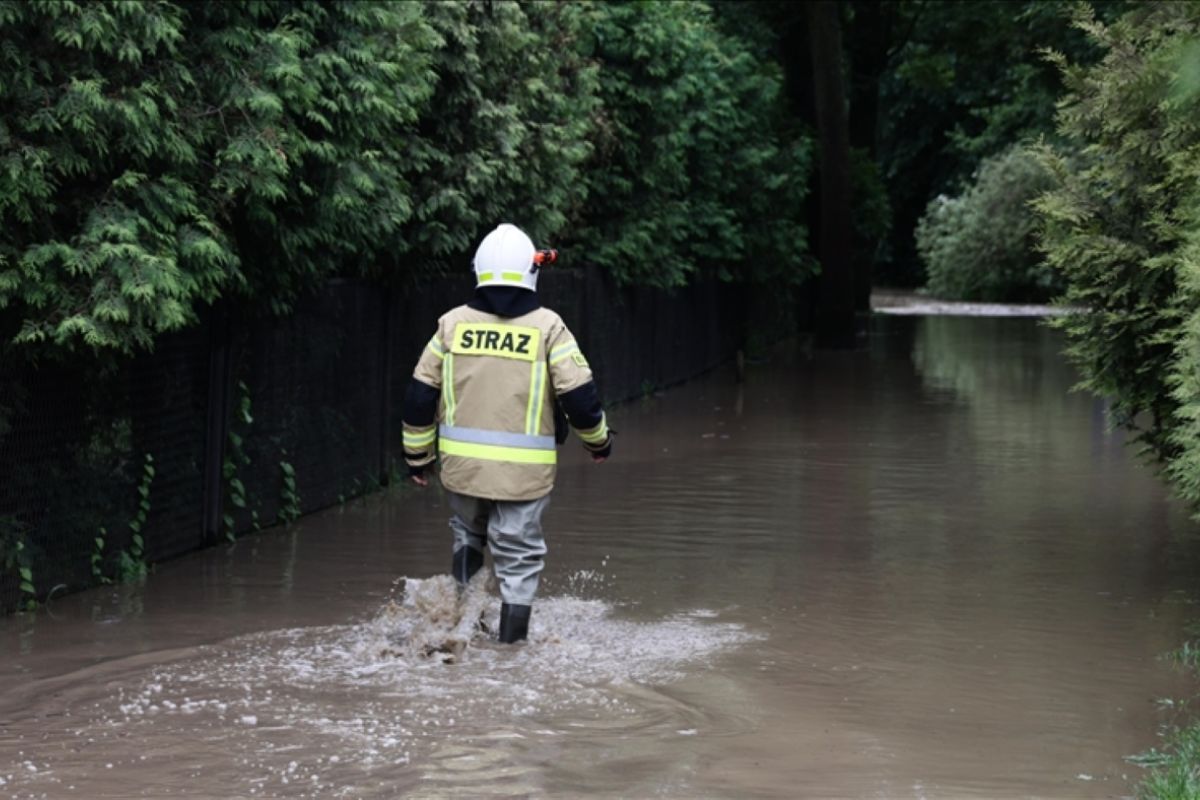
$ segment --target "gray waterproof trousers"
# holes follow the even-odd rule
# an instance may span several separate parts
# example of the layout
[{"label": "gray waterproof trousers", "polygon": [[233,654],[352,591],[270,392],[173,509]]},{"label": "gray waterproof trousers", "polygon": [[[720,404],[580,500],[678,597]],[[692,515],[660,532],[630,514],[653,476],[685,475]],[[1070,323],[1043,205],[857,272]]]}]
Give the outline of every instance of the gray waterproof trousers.
[{"label": "gray waterproof trousers", "polygon": [[549,503],[549,495],[530,501],[493,501],[460,494],[447,490],[452,516],[449,523],[454,535],[454,551],[464,546],[470,547],[482,554],[486,543],[490,549],[503,602],[516,605],[531,605],[536,594],[547,550],[542,530],[541,518]]}]

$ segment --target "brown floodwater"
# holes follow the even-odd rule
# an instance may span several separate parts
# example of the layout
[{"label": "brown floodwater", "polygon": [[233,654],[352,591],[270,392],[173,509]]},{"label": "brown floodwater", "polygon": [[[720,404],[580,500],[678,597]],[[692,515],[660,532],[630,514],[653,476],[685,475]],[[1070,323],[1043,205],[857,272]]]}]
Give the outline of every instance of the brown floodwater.
[{"label": "brown floodwater", "polygon": [[1031,319],[880,317],[867,350],[838,354],[784,349],[737,381],[729,368],[610,412],[620,436],[611,462],[593,466],[574,443],[566,451],[548,519],[550,554],[528,644],[505,648],[473,626],[480,609],[494,627],[499,599],[478,586],[461,599],[447,588],[450,540],[445,499],[438,490],[393,489],[302,519],[298,524],[158,566],[144,586],[110,587],[56,599],[43,612],[0,619],[0,797],[232,797],[1057,798],[1129,796],[1142,770],[1125,759],[1154,745],[1171,712],[1164,699],[1189,697],[1195,688],[1159,657],[1182,641],[1196,614],[1187,588],[1198,566],[1194,524],[1107,426],[1103,405],[1070,389],[1077,378],[1061,358],[1062,337]]}]

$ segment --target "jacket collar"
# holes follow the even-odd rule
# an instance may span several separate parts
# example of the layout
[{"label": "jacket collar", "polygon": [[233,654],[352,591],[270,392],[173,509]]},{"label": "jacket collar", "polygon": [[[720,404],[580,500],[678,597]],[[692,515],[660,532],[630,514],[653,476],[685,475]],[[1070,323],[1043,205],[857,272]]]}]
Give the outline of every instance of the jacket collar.
[{"label": "jacket collar", "polygon": [[518,317],[540,308],[540,303],[536,292],[513,286],[488,286],[476,288],[473,296],[467,305],[471,308],[504,317]]}]

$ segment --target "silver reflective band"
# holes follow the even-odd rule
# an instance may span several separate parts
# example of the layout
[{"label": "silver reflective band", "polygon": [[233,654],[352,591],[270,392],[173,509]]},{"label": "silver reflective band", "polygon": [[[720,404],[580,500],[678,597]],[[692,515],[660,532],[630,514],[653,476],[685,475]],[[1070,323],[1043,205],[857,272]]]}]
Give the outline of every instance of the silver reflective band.
[{"label": "silver reflective band", "polygon": [[442,438],[466,443],[545,450],[556,450],[556,444],[553,435],[534,435],[478,429],[446,425],[439,425],[439,433]]}]

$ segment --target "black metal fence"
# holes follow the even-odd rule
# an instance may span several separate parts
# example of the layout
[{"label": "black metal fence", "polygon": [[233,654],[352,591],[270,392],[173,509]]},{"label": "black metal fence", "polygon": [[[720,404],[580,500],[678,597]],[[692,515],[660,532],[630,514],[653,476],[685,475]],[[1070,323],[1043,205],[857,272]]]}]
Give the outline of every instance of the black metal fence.
[{"label": "black metal fence", "polygon": [[[280,319],[209,310],[195,328],[161,338],[153,352],[104,370],[91,361],[0,363],[0,610],[8,611],[47,594],[136,575],[146,565],[337,503],[387,483],[402,465],[400,411],[405,385],[439,315],[470,297],[470,280],[446,279],[405,294],[358,282],[336,281]],[[544,274],[540,288],[543,303],[559,312],[583,345],[606,400],[614,402],[697,375],[733,355],[744,327],[744,300],[738,288],[709,281],[673,292],[616,288],[601,272],[592,270]]]}]

